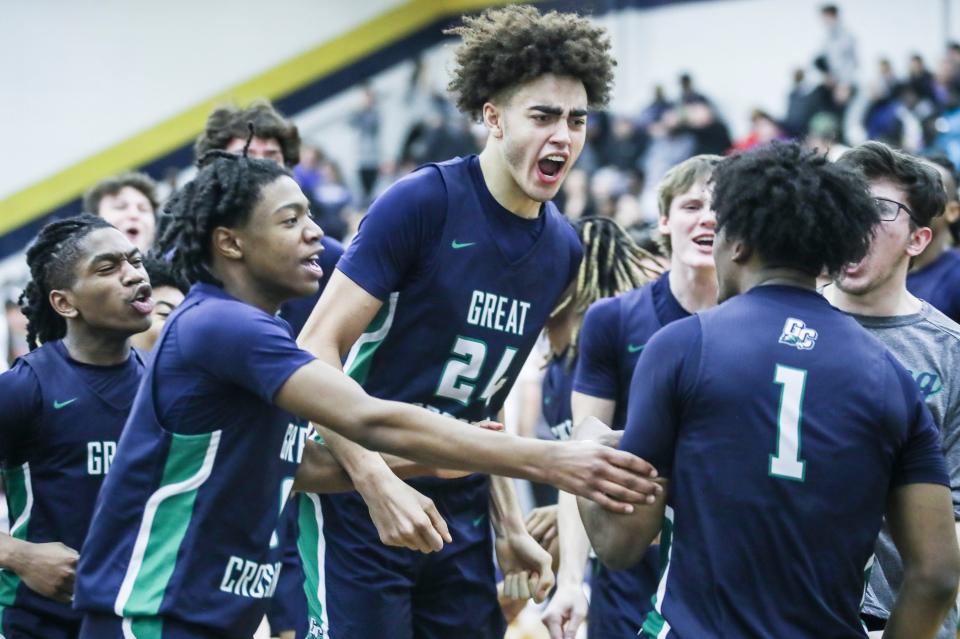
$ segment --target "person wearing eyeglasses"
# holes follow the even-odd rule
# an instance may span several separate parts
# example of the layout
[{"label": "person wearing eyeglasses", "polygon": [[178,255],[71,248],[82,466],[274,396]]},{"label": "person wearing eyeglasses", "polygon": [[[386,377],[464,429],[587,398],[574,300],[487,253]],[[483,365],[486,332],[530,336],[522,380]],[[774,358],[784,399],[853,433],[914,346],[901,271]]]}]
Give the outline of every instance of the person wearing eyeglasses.
[{"label": "person wearing eyeglasses", "polygon": [[[960,326],[928,303],[914,296],[907,289],[907,274],[911,263],[931,242],[933,220],[945,210],[946,194],[940,176],[928,163],[878,142],[867,142],[845,153],[838,162],[862,173],[879,208],[881,221],[872,240],[870,250],[864,259],[843,269],[830,286],[825,287],[824,294],[833,305],[850,314],[865,328],[882,342],[914,377],[940,430],[950,478],[955,520],[960,520],[960,381],[952,374],[960,370]],[[894,545],[889,527],[885,523],[877,543],[876,554],[862,611],[863,620],[869,631],[880,631],[885,627],[894,602],[904,583],[903,565]],[[947,617],[936,638],[955,639],[958,618],[956,606]]]}]

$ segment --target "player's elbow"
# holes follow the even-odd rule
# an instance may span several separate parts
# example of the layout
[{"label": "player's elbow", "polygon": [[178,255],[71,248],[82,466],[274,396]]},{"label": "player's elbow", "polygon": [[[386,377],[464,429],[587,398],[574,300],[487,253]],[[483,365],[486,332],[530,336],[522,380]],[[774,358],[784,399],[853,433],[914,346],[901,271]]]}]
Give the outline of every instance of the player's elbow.
[{"label": "player's elbow", "polygon": [[904,584],[910,584],[913,590],[921,594],[925,599],[942,604],[948,608],[954,602],[960,580],[960,554],[955,547],[948,552],[942,553],[924,560],[905,563],[904,570]]}]

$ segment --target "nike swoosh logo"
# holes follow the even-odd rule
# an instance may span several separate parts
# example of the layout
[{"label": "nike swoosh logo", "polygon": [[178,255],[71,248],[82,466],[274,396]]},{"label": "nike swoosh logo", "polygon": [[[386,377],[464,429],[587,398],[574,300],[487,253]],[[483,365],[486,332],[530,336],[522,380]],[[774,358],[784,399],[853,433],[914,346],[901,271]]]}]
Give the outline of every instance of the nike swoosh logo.
[{"label": "nike swoosh logo", "polygon": [[627,349],[630,354],[641,352],[644,348],[646,344],[636,345],[632,344],[628,344]]},{"label": "nike swoosh logo", "polygon": [[478,527],[484,520],[486,516],[487,515],[480,515],[480,516],[472,520],[472,524],[474,527]]},{"label": "nike swoosh logo", "polygon": [[58,410],[76,401],[78,399],[77,397],[61,402],[54,400],[53,405],[54,410]]},{"label": "nike swoosh logo", "polygon": [[476,242],[469,242],[461,243],[455,240],[453,240],[451,245],[454,250],[465,248],[476,244]]}]

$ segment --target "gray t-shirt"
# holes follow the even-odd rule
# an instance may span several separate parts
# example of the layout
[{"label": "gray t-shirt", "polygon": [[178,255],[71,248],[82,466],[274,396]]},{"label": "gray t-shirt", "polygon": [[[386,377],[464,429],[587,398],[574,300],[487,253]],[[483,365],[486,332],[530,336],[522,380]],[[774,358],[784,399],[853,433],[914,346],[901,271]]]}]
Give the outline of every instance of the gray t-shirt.
[{"label": "gray t-shirt", "polygon": [[[960,520],[960,380],[953,379],[953,373],[960,372],[960,326],[924,301],[921,311],[916,314],[891,317],[873,317],[853,315],[856,320],[883,343],[913,375],[940,430],[949,473],[956,520]],[[888,618],[903,580],[903,567],[885,523],[875,549],[876,556],[862,611],[872,616]],[[958,617],[955,607],[948,616],[937,639],[955,639]]]}]

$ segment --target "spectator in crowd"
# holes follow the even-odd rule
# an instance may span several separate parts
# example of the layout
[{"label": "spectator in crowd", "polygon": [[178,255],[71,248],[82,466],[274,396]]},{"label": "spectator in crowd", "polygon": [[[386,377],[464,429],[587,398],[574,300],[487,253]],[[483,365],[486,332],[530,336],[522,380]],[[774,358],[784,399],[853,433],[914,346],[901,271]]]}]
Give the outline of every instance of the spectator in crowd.
[{"label": "spectator in crowd", "polygon": [[[868,180],[870,192],[879,206],[881,222],[870,243],[869,251],[863,259],[842,269],[835,278],[835,285],[825,288],[826,298],[836,307],[850,314],[883,344],[913,376],[940,432],[953,498],[954,519],[960,519],[960,388],[953,375],[960,367],[960,325],[910,293],[907,287],[907,274],[910,261],[917,258],[931,242],[931,222],[943,213],[948,201],[940,177],[927,163],[878,142],[868,142],[847,152],[838,163],[861,174]],[[909,591],[910,576],[894,544],[893,532],[898,530],[885,524],[875,550],[875,558],[863,607],[863,614],[868,630],[882,630],[893,613],[898,594],[902,601]],[[937,639],[955,639],[958,620],[956,606],[951,606]]]},{"label": "spectator in crowd", "polygon": [[156,182],[146,174],[137,172],[130,172],[101,180],[85,193],[83,200],[83,210],[103,218],[124,233],[127,237],[141,252],[146,253],[153,246],[156,233],[156,216],[159,206]]},{"label": "spectator in crowd", "polygon": [[378,175],[381,156],[380,137],[381,119],[378,106],[376,94],[370,85],[364,85],[363,90],[363,102],[361,108],[356,111],[349,120],[352,127],[356,130],[358,142],[357,149],[357,156],[359,178],[362,190],[362,201],[367,201],[371,194]]},{"label": "spectator in crowd", "polygon": [[930,157],[927,161],[931,167],[938,171],[947,197],[943,214],[933,218],[930,223],[933,234],[930,244],[912,260],[911,270],[907,276],[907,288],[914,295],[924,300],[956,322],[960,322],[960,253],[954,248],[955,242],[951,232],[951,225],[956,224],[960,215],[960,202],[958,198],[956,173],[950,161],[943,155]]},{"label": "spectator in crowd", "polygon": [[852,94],[855,90],[857,82],[858,59],[855,39],[842,22],[839,15],[839,9],[835,4],[821,6],[820,13],[825,30],[825,37],[819,54],[824,60],[827,70],[833,78],[839,91],[848,95]]}]

